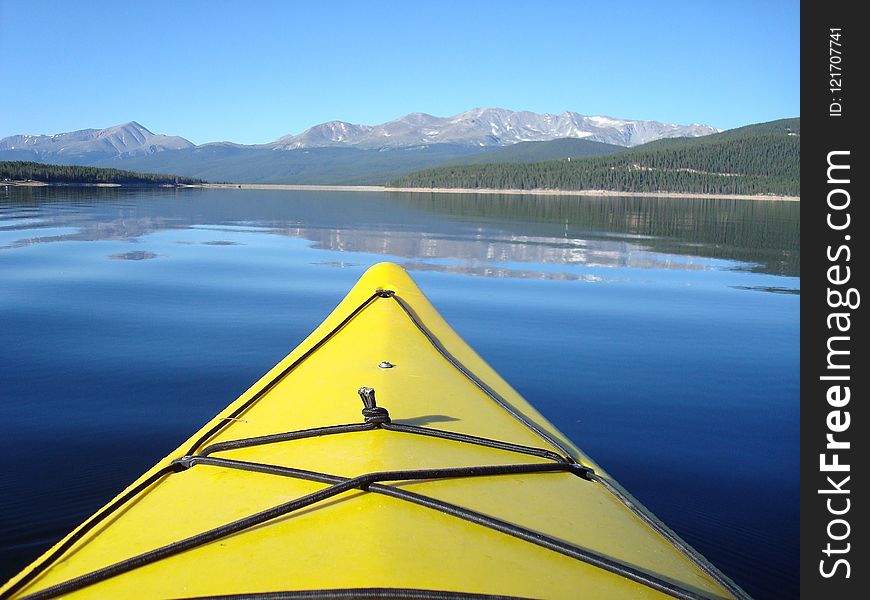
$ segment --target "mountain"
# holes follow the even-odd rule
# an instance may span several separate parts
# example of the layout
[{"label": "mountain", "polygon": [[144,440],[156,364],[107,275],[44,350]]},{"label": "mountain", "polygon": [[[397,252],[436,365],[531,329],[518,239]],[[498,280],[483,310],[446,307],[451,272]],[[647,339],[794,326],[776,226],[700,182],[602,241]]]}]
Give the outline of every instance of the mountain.
[{"label": "mountain", "polygon": [[599,116],[586,116],[571,112],[564,112],[558,115],[533,113],[526,111],[516,112],[498,108],[478,108],[449,117],[437,117],[423,113],[412,113],[395,120],[375,126],[353,124],[341,121],[332,121],[315,126],[298,135],[287,135],[273,142],[274,149],[287,150],[317,147],[352,146],[367,148],[397,147],[449,143],[483,147],[504,146],[521,142],[553,140],[559,138],[579,138],[623,146],[634,146],[662,138],[703,136],[718,132],[716,128],[705,125],[678,125],[649,121],[628,120]]},{"label": "mountain", "polygon": [[376,184],[429,167],[475,161],[518,162],[604,154],[650,140],[679,136],[702,136],[718,131],[706,125],[677,125],[648,121],[622,120],[567,112],[555,115],[482,107],[444,118],[416,112],[379,125],[356,125],[340,121],[324,123],[266,144],[246,145],[224,142],[195,145],[180,136],[157,135],[135,122],[104,129],[90,129],[53,135],[17,135],[0,139],[0,160],[82,165],[181,175],[216,181],[275,183]]},{"label": "mountain", "polygon": [[148,155],[163,151],[183,149],[193,147],[192,143],[181,137],[155,134],[133,120],[132,122],[103,129],[88,129],[52,135],[16,135],[0,139],[0,159],[19,160],[30,160],[38,162],[70,164],[88,164],[109,158],[122,158]]},{"label": "mountain", "polygon": [[677,192],[731,194],[767,194],[800,195],[800,119],[785,119],[735,129],[703,137],[661,140],[608,155],[568,160],[505,164],[460,165],[424,170],[392,181],[388,184],[395,187],[413,187],[547,189],[579,190],[583,189],[644,192]]}]

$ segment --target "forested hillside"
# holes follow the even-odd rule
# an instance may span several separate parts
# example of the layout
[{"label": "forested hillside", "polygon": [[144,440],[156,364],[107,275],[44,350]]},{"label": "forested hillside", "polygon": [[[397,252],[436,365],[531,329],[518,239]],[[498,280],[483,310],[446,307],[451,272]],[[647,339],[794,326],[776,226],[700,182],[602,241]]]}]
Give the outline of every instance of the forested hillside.
[{"label": "forested hillside", "polygon": [[733,194],[767,194],[800,195],[800,119],[786,119],[732,130],[698,138],[678,138],[661,140],[607,156],[516,164],[461,165],[423,170],[389,182],[389,186],[402,187],[598,190],[644,192],[671,192]]},{"label": "forested hillside", "polygon": [[29,180],[54,184],[97,184],[106,183],[128,185],[157,185],[194,184],[205,183],[201,179],[164,174],[144,173],[113,169],[71,165],[59,165],[20,161],[0,161],[0,180],[25,181]]}]

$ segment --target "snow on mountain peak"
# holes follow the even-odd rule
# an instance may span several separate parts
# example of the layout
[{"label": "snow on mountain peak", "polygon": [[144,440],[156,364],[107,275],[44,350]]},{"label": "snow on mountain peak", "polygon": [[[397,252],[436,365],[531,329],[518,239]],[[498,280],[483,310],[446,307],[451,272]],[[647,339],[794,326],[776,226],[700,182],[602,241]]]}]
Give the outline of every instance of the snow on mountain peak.
[{"label": "snow on mountain peak", "polygon": [[[334,120],[312,126],[298,135],[287,135],[265,146],[277,151],[324,147],[349,147],[381,149],[422,147],[433,144],[447,144],[482,147],[503,146],[530,141],[544,141],[562,138],[579,138],[625,146],[633,146],[666,137],[700,136],[720,132],[716,128],[703,124],[680,125],[649,121],[621,119],[600,115],[588,116],[569,111],[558,114],[541,114],[497,108],[478,107],[447,117],[439,117],[421,112],[410,113],[396,119],[374,126]],[[18,135],[0,139],[0,150],[26,151],[39,160],[58,158],[65,160],[81,157],[98,160],[147,155],[163,151],[192,148],[194,144],[181,137],[155,134],[135,120],[103,129],[87,129],[50,135]]]},{"label": "snow on mountain peak", "polygon": [[525,141],[543,141],[566,137],[581,138],[626,146],[632,146],[665,137],[700,136],[718,132],[716,128],[704,125],[679,125],[656,122],[619,119],[607,116],[587,116],[568,111],[555,115],[503,109],[478,107],[447,117],[438,117],[418,112],[375,126],[357,125],[334,121],[315,126],[298,135],[284,136],[272,144],[275,150],[284,150],[311,147],[347,145],[363,148],[405,147],[437,143],[447,143],[480,146],[503,146]]},{"label": "snow on mountain peak", "polygon": [[155,134],[137,122],[133,121],[101,129],[87,129],[50,135],[27,136],[19,135],[0,139],[0,150],[24,147],[41,158],[49,159],[53,157],[76,157],[85,156],[111,158],[145,155],[166,150],[173,150],[193,147],[192,143],[181,137]]}]

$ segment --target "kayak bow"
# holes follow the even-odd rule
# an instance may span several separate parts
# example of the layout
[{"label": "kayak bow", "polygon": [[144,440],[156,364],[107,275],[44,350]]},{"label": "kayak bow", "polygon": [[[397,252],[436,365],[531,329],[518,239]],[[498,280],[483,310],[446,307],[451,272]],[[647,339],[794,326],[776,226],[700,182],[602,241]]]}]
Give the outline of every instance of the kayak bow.
[{"label": "kayak bow", "polygon": [[743,591],[653,516],[504,382],[444,321],[401,267],[385,262],[371,267],[332,313],[310,336],[226,409],[103,508],[0,589],[0,598],[294,598],[748,598]]}]

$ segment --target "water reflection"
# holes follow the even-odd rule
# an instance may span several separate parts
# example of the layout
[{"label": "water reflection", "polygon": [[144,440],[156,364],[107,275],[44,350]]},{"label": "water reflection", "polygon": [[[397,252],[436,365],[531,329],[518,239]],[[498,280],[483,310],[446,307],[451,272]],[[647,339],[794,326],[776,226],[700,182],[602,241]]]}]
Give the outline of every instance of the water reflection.
[{"label": "water reflection", "polygon": [[486,222],[501,220],[531,223],[547,223],[564,226],[566,234],[579,231],[599,235],[603,233],[642,241],[658,251],[680,254],[695,253],[700,256],[752,263],[755,271],[797,277],[800,272],[800,203],[711,199],[612,197],[608,198],[570,197],[558,198],[535,196],[454,194],[422,194],[406,195],[409,202],[432,212]]},{"label": "water reflection", "polygon": [[152,259],[159,257],[156,253],[144,251],[130,251],[132,252],[110,254],[109,258],[119,260],[131,260],[136,261]]},{"label": "water reflection", "polygon": [[[409,268],[491,276],[595,280],[595,276],[571,271],[573,267],[605,267],[686,270],[730,268],[799,277],[799,206],[793,203],[651,198],[573,198],[460,194],[202,190],[158,190],[15,188],[0,199],[0,250],[50,242],[110,240],[139,241],[153,233],[171,230],[214,231],[215,239],[176,242],[222,246],[245,244],[232,236],[248,232],[267,233],[308,240],[313,247],[336,252],[366,253],[404,259]],[[76,206],[88,205],[88,211],[76,211]]]},{"label": "water reflection", "polygon": [[414,262],[403,262],[402,266],[407,270],[420,271],[432,271],[466,275],[502,278],[508,277],[515,278],[560,281],[580,281],[601,283],[609,280],[601,276],[589,274],[577,274],[559,271],[555,272],[550,272],[538,270],[529,270],[474,264],[445,264]]},{"label": "water reflection", "polygon": [[760,291],[781,294],[789,294],[796,295],[800,294],[800,290],[789,288],[769,286],[731,286],[735,289]]},{"label": "water reflection", "polygon": [[[448,269],[440,269],[438,263],[426,263],[421,260],[406,263],[410,268],[482,274],[480,264],[521,262],[542,265],[647,268],[689,270],[699,270],[709,266],[710,260],[655,253],[643,244],[591,238],[558,238],[538,236],[525,236],[490,231],[485,234],[466,238],[441,236],[417,232],[391,232],[374,235],[369,231],[350,229],[315,229],[297,228],[278,232],[314,242],[314,247],[334,251],[379,254],[410,259],[442,259],[462,261],[464,265],[453,265]],[[490,269],[490,276],[510,276],[496,274],[514,272],[508,269]]]}]

